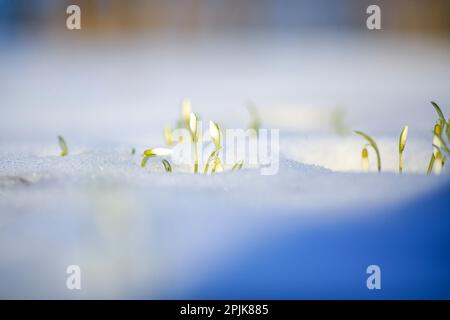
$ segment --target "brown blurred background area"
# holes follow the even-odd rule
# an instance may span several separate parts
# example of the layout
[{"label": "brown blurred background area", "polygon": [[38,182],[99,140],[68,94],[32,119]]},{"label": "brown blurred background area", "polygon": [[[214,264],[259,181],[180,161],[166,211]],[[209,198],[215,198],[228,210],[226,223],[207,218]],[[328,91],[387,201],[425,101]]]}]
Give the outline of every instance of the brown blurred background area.
[{"label": "brown blurred background area", "polygon": [[0,0],[0,30],[4,33],[43,31],[56,32],[65,32],[66,7],[71,4],[79,5],[82,12],[82,33],[92,35],[109,33],[118,35],[136,32],[144,32],[163,33],[167,32],[184,33],[244,32],[261,31],[299,32],[317,29],[338,31],[365,30],[366,8],[373,3],[381,6],[383,30],[390,32],[415,33],[447,37],[450,33],[450,0],[386,0],[382,1],[368,0],[206,0],[75,0],[68,1],[48,0]]}]

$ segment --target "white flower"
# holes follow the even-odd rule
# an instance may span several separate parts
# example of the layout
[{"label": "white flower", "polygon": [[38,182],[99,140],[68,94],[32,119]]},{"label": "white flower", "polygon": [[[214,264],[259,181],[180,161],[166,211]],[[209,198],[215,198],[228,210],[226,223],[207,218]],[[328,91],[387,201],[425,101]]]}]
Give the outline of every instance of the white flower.
[{"label": "white flower", "polygon": [[211,138],[217,150],[221,145],[221,138],[220,129],[217,123],[215,123],[212,121],[209,122],[209,127]]},{"label": "white flower", "polygon": [[163,148],[156,148],[152,149],[149,149],[144,151],[144,155],[147,156],[151,157],[152,156],[166,156],[172,154],[172,150],[171,149]]}]

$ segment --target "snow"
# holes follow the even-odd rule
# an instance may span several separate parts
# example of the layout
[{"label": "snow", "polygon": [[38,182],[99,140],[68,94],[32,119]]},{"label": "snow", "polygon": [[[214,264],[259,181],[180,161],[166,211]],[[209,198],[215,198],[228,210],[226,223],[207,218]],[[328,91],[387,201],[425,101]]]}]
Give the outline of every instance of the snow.
[{"label": "snow", "polygon": [[[422,39],[400,39],[388,34],[370,39],[364,34],[288,37],[273,35],[269,37],[200,39],[138,37],[122,42],[80,42],[57,38],[25,41],[0,51],[0,95],[2,99],[0,110],[0,298],[209,298],[392,297],[449,298],[450,279],[448,249],[448,175],[426,177],[425,173],[431,153],[432,126],[437,117],[428,101],[437,100],[448,115],[450,102],[447,79],[450,72],[450,44]],[[265,128],[280,128],[280,168],[277,175],[263,176],[251,168],[209,176],[195,175],[175,166],[172,174],[165,173],[159,159],[151,159],[146,168],[139,167],[143,149],[163,145],[162,129],[179,118],[179,101],[188,95],[202,119],[215,121],[227,128],[245,128],[249,121],[244,103],[254,101],[258,106]],[[330,115],[336,107],[345,109],[347,127],[370,133],[380,145],[383,173],[376,173],[375,154],[369,149],[371,173],[360,173],[360,153],[366,142],[358,135],[337,135],[330,126]],[[366,266],[379,263],[386,275],[382,293],[372,295],[365,287]],[[69,291],[65,286],[67,265],[81,265],[83,290]],[[397,174],[398,136],[404,124],[410,127],[404,158],[404,175]],[[69,157],[58,157],[57,135],[62,133],[69,147]]]}]

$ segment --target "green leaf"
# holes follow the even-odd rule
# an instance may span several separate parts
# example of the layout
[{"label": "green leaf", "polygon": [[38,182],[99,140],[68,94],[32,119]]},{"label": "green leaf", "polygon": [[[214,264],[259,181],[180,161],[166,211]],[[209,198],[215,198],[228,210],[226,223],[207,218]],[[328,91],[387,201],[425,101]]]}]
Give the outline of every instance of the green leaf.
[{"label": "green leaf", "polygon": [[248,106],[247,104],[247,109],[251,117],[251,122],[250,120],[249,128],[255,130],[257,135],[258,135],[260,127],[261,127],[261,119],[258,111],[255,105],[251,104],[249,104]]},{"label": "green leaf", "polygon": [[221,161],[219,157],[216,157],[214,161],[213,167],[212,169],[212,173],[218,172],[222,172],[223,170],[222,162]]},{"label": "green leaf", "polygon": [[212,152],[208,158],[208,159],[205,166],[204,173],[205,174],[209,173],[208,172],[209,168],[211,162],[216,159],[221,149],[220,147]]},{"label": "green leaf", "polygon": [[172,172],[172,168],[171,165],[168,160],[164,159],[163,158],[162,162],[164,166],[166,172],[170,173]]},{"label": "green leaf", "polygon": [[239,161],[233,165],[232,170],[232,171],[236,171],[240,170],[243,166],[244,162],[242,159],[241,161]]},{"label": "green leaf", "polygon": [[211,137],[212,140],[216,148],[217,149],[221,147],[221,135],[220,128],[218,124],[212,121],[210,121],[209,125],[209,129]]},{"label": "green leaf", "polygon": [[402,130],[399,137],[399,153],[403,153],[406,144],[408,132],[408,126],[405,126]]},{"label": "green leaf", "polygon": [[428,176],[431,172],[432,171],[435,159],[434,153],[433,153],[430,160],[427,171],[427,174]]},{"label": "green leaf", "polygon": [[442,154],[441,148],[438,146],[434,144],[431,145],[435,148],[436,148],[439,153]]},{"label": "green leaf", "polygon": [[446,124],[446,132],[447,138],[450,142],[450,120],[449,118]]},{"label": "green leaf", "polygon": [[154,157],[152,156],[148,156],[144,155],[141,162],[141,166],[143,169],[146,165],[148,161],[151,157]]},{"label": "green leaf", "polygon": [[446,121],[443,113],[440,107],[433,101],[431,101],[431,103],[435,109],[439,117],[441,127],[443,127],[445,125]]},{"label": "green leaf", "polygon": [[60,134],[58,137],[58,142],[61,149],[61,151],[60,156],[63,157],[68,155],[69,151],[66,143],[64,139]]},{"label": "green leaf", "polygon": [[[441,137],[437,136],[436,135],[436,140],[437,138],[439,142],[440,140],[441,145],[441,149],[443,147],[444,151],[450,155],[450,150],[447,144],[446,143]],[[440,148],[437,146],[433,144],[433,146],[434,146],[440,150]]]},{"label": "green leaf", "polygon": [[381,170],[381,159],[379,150],[377,145],[373,138],[372,138],[368,135],[367,134],[360,131],[356,131],[356,130],[353,132],[361,136],[368,141],[370,146],[375,150],[377,158],[377,164],[379,173]]},{"label": "green leaf", "polygon": [[348,127],[346,123],[346,114],[345,110],[340,108],[336,108],[331,112],[330,119],[330,124],[332,128],[336,133],[340,135],[344,135],[348,133],[349,131]]}]

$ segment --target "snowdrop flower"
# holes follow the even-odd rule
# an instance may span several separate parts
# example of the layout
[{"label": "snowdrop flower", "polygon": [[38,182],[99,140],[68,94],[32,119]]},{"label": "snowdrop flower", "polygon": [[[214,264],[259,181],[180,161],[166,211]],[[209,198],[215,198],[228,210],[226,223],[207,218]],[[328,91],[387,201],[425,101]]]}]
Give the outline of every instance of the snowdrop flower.
[{"label": "snowdrop flower", "polygon": [[197,139],[197,120],[198,118],[196,114],[191,112],[190,114],[189,123],[189,128],[191,132],[193,141],[196,141]]},{"label": "snowdrop flower", "polygon": [[144,155],[147,156],[151,157],[154,156],[166,156],[171,154],[172,152],[172,150],[167,148],[156,148],[152,149],[148,149],[144,151]]},{"label": "snowdrop flower", "polygon": [[220,129],[217,123],[210,121],[209,124],[209,129],[212,140],[217,150],[218,149],[221,147],[221,138]]},{"label": "snowdrop flower", "polygon": [[404,151],[407,139],[408,131],[408,126],[405,126],[401,132],[399,139],[399,172],[402,173],[403,167],[403,151]]},{"label": "snowdrop flower", "polygon": [[440,150],[439,152],[438,150],[435,156],[434,167],[433,165],[434,172],[436,175],[440,175],[443,169],[443,163],[441,154]]},{"label": "snowdrop flower", "polygon": [[167,156],[173,153],[171,149],[163,148],[152,148],[154,149],[149,149],[145,150],[143,154],[143,158],[141,162],[141,167],[145,167],[149,159],[149,158],[159,156]]},{"label": "snowdrop flower", "polygon": [[434,145],[433,149],[433,153],[436,159],[439,148],[443,147],[442,146],[441,141],[441,136],[442,130],[441,126],[437,123],[434,128],[433,145]]},{"label": "snowdrop flower", "polygon": [[190,124],[190,115],[192,111],[192,109],[191,102],[189,98],[184,98],[182,101],[182,117],[186,128],[189,128]]},{"label": "snowdrop flower", "polygon": [[362,151],[362,159],[361,163],[362,165],[362,169],[364,172],[368,172],[369,170],[369,166],[368,151],[366,147],[364,147]]}]

